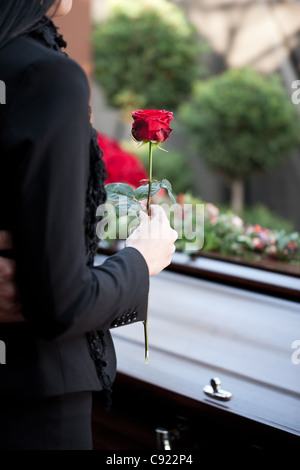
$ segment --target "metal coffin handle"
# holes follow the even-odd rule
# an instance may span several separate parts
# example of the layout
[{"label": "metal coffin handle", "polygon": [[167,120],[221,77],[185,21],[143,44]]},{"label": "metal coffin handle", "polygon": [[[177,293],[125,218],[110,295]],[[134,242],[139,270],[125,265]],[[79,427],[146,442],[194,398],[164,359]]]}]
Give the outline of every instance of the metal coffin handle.
[{"label": "metal coffin handle", "polygon": [[203,389],[204,393],[212,398],[223,401],[229,401],[232,397],[232,396],[231,392],[226,391],[220,388],[221,386],[221,382],[219,378],[216,377],[211,379],[211,385],[206,385]]},{"label": "metal coffin handle", "polygon": [[171,431],[166,430],[168,429],[160,428],[156,428],[155,431],[156,432],[158,449],[161,450],[171,450]]}]

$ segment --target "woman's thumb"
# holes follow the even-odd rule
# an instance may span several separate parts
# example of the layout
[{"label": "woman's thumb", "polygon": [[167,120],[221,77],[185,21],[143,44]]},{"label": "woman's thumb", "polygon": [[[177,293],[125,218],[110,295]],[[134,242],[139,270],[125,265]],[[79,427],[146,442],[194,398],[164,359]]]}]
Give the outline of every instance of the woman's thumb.
[{"label": "woman's thumb", "polygon": [[147,214],[143,211],[141,211],[143,210],[139,211],[138,216],[140,223],[141,224],[147,222],[149,218]]}]

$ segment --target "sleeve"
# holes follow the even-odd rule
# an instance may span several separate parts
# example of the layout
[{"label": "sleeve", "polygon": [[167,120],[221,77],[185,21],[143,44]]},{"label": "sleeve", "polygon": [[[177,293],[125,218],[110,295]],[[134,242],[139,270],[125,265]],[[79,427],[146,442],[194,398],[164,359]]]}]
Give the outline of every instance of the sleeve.
[{"label": "sleeve", "polygon": [[90,136],[88,111],[89,91],[87,80],[81,68],[70,59],[63,57],[58,60],[48,61],[30,67],[27,72],[10,112],[9,125],[16,168],[14,182],[14,220],[13,233],[17,266],[17,275],[24,316],[42,338],[51,339],[64,334],[72,335],[83,333],[96,328],[104,330],[136,321],[144,320],[146,316],[149,281],[148,267],[142,255],[135,248],[126,248],[99,267],[88,268],[86,262],[84,230],[85,197],[88,172]]}]

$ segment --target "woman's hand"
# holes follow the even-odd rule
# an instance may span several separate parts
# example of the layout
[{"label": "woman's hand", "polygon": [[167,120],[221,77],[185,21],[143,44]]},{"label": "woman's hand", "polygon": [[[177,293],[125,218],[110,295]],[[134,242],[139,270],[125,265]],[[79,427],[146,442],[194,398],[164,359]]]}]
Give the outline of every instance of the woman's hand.
[{"label": "woman's hand", "polygon": [[131,234],[127,239],[125,243],[125,247],[132,247],[137,249],[143,256],[148,266],[150,276],[154,276],[160,272],[171,263],[172,256],[175,251],[175,241],[177,240],[178,236],[177,232],[171,228],[167,217],[163,209],[158,205],[150,205],[150,217],[145,213],[141,211],[139,214],[140,224]]},{"label": "woman's hand", "polygon": [[[13,323],[26,321],[21,313],[21,305],[18,299],[18,293],[15,281],[15,274],[16,272],[15,261],[8,258],[0,257],[0,323]],[[0,231],[0,252],[3,251],[13,249],[13,244],[10,232],[4,231]]]}]

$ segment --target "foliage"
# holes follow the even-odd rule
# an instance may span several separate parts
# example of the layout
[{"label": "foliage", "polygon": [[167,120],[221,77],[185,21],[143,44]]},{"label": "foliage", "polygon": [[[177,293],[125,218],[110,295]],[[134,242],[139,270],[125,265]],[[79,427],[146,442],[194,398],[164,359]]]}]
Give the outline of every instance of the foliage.
[{"label": "foliage", "polygon": [[300,143],[299,122],[295,109],[287,95],[283,86],[277,76],[264,77],[250,68],[246,67],[242,69],[231,69],[216,77],[211,78],[204,82],[197,82],[193,91],[191,101],[182,106],[180,114],[192,143],[201,156],[213,167],[231,179],[238,179],[243,178],[256,171],[269,169],[273,167]]},{"label": "foliage", "polygon": [[241,215],[242,219],[243,219],[245,224],[255,225],[256,224],[265,227],[267,227],[272,230],[285,230],[285,232],[294,232],[295,228],[292,222],[278,215],[272,211],[262,204],[257,204],[253,206],[245,208]]},{"label": "foliage", "polygon": [[120,107],[127,112],[136,109],[174,109],[189,95],[193,81],[201,76],[200,58],[207,48],[204,43],[196,38],[196,30],[186,19],[180,8],[165,0],[154,1],[146,0],[126,0],[114,5],[107,20],[101,24],[95,24],[93,33],[95,77],[106,93],[110,105]]},{"label": "foliage", "polygon": [[[300,263],[300,235],[289,222],[270,211],[266,207],[259,205],[246,209],[241,218],[225,207],[218,207],[210,203],[206,203],[188,193],[178,193],[177,202],[173,216],[170,220],[172,226],[177,230],[182,226],[181,235],[176,243],[177,249],[184,252],[188,242],[189,246],[189,253],[209,252],[229,256],[237,256],[241,259],[269,260],[282,261],[297,265]],[[104,237],[109,244],[125,238],[129,235],[129,229],[137,226],[136,212],[143,207],[148,193],[148,178],[138,180],[143,173],[137,175],[135,170],[144,171],[138,159],[143,153],[145,147],[139,148],[136,156],[123,150],[116,141],[99,134],[99,142],[107,155],[106,161],[114,160],[113,171],[109,172],[111,184],[106,185],[108,200],[112,202],[114,207],[110,213],[110,221],[106,225]],[[153,180],[151,193],[155,198],[156,203],[169,205],[175,202],[172,193],[172,188],[169,182],[161,176],[164,170],[159,167],[156,177],[161,177],[161,181]],[[159,152],[154,156],[156,169],[160,162],[171,162],[170,166],[176,167],[176,152],[172,154],[172,158],[166,158],[164,153]],[[204,225],[199,224],[193,209],[197,205],[204,205]],[[204,228],[204,245],[202,246],[202,232]],[[128,171],[127,167],[134,168],[134,172]],[[145,165],[148,152],[146,148],[145,159]],[[130,184],[124,184],[115,181],[123,181]],[[194,240],[189,236],[195,233]]]},{"label": "foliage", "polygon": [[[203,251],[215,252],[224,255],[229,255],[238,256],[244,259],[261,259],[263,258],[290,262],[299,264],[300,260],[300,233],[295,231],[289,232],[283,229],[270,229],[266,227],[255,224],[246,223],[242,218],[229,211],[222,211],[214,205],[210,203],[205,203],[204,243]],[[181,204],[192,201],[193,204],[202,203],[203,202],[188,195],[181,198]],[[184,245],[181,240],[181,248],[184,249]]]},{"label": "foliage", "polygon": [[[105,188],[107,195],[107,201],[116,202],[115,209],[117,216],[125,216],[129,214],[135,214],[143,209],[142,201],[147,200],[149,191],[149,183],[147,179],[144,183],[142,180],[141,185],[134,190],[130,185],[122,183],[114,183],[106,184]],[[168,195],[174,204],[176,201],[172,193],[172,188],[171,184],[168,180],[164,179],[161,181],[154,181],[151,185],[151,197],[158,193],[162,189],[166,190]]]},{"label": "foliage", "polygon": [[[177,208],[174,214],[176,218],[170,219],[171,224],[177,231],[180,225],[197,227],[194,210],[185,211],[184,205],[193,206],[197,204],[204,204],[204,246],[197,244],[197,240],[203,239],[199,233],[195,233],[195,240],[190,239],[190,234],[184,228],[176,244],[177,251],[186,251],[187,242],[190,248],[187,254],[214,253],[226,256],[233,256],[245,260],[269,260],[286,262],[299,266],[300,260],[300,233],[295,231],[289,232],[283,229],[272,229],[256,224],[245,223],[242,218],[227,210],[223,210],[210,203],[205,203],[187,193],[178,195]],[[118,236],[122,233],[123,238],[128,236],[130,227],[135,227],[138,223],[134,216],[128,216],[124,213],[117,220],[117,232]],[[108,236],[105,242],[116,243],[116,239]],[[162,204],[170,203],[167,199],[161,198],[158,202]],[[198,224],[199,230],[203,229]],[[189,219],[187,224],[185,218]]]}]

